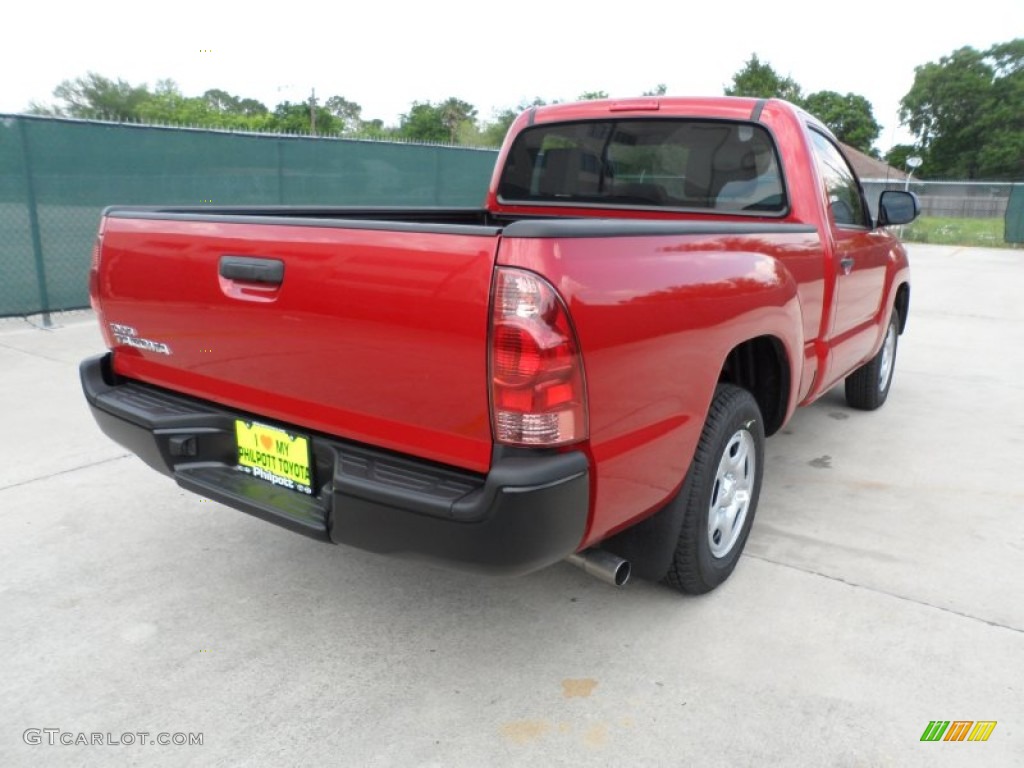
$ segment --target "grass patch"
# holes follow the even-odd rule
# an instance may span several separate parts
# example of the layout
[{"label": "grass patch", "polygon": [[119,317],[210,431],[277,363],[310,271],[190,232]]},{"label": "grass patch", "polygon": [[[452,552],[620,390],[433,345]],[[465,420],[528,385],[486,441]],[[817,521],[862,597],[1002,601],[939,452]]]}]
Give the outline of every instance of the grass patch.
[{"label": "grass patch", "polygon": [[911,242],[952,245],[991,247],[1015,247],[1011,244],[1007,244],[1004,239],[1004,221],[1002,217],[991,218],[920,217],[910,225],[904,226],[902,237],[905,241]]}]

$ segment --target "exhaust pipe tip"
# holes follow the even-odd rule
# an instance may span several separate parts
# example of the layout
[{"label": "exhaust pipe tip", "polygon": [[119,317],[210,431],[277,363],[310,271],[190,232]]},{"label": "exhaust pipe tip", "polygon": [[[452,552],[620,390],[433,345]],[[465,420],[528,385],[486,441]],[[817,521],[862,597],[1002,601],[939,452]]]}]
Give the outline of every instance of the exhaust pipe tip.
[{"label": "exhaust pipe tip", "polygon": [[630,562],[602,549],[589,549],[582,552],[570,555],[566,560],[590,575],[602,581],[615,587],[622,587],[629,581],[631,574]]}]

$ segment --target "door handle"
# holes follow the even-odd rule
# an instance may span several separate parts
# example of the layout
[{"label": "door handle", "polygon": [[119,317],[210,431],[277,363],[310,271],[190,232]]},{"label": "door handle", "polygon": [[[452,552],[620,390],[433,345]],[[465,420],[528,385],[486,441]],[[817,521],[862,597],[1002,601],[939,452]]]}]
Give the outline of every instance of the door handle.
[{"label": "door handle", "polygon": [[284,262],[279,259],[264,257],[247,257],[227,255],[222,255],[219,261],[219,273],[221,277],[242,282],[259,283],[271,285],[279,285],[283,282],[284,272]]},{"label": "door handle", "polygon": [[845,257],[840,260],[840,264],[842,271],[844,275],[848,275],[851,271],[853,267],[855,262],[852,257]]}]

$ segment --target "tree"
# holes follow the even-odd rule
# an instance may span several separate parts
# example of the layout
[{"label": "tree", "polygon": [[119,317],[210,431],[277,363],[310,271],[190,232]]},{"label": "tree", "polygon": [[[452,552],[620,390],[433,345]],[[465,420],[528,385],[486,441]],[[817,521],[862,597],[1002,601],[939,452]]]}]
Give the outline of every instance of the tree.
[{"label": "tree", "polygon": [[270,126],[272,118],[268,109],[263,103],[255,99],[237,96],[218,89],[213,89],[205,92],[202,97],[207,107],[207,113],[204,124],[215,127],[249,130],[263,130]]},{"label": "tree", "polygon": [[158,81],[155,89],[140,106],[138,111],[139,117],[143,122],[243,130],[257,130],[266,128],[271,121],[267,108],[261,103],[252,99],[244,99],[219,89],[210,89],[197,98],[183,95],[173,80],[166,79]]},{"label": "tree", "polygon": [[358,132],[362,125],[361,115],[362,107],[357,103],[348,100],[343,97],[335,95],[325,100],[324,107],[337,118],[341,125],[341,132]]},{"label": "tree", "polygon": [[655,88],[649,91],[643,92],[642,96],[664,96],[667,92],[667,86],[663,83],[659,83]]},{"label": "tree", "polygon": [[[324,135],[335,135],[341,132],[342,123],[324,106],[317,106],[308,102],[293,103],[288,100],[277,105],[270,118],[268,127],[272,130],[279,132]],[[315,114],[315,128],[313,124],[313,114]]]},{"label": "tree", "polygon": [[63,103],[52,108],[53,114],[78,118],[116,121],[120,122],[140,119],[139,108],[151,95],[145,85],[136,86],[119,79],[115,81],[89,71],[84,77],[63,81],[54,89],[53,96]]},{"label": "tree", "polygon": [[833,91],[820,91],[811,94],[804,99],[801,106],[826,124],[839,140],[868,154],[872,154],[872,146],[882,128],[874,118],[871,104],[865,97],[849,92],[845,96]]},{"label": "tree", "polygon": [[212,112],[225,113],[237,113],[240,109],[240,99],[220,89],[209,89],[203,94],[202,98]]},{"label": "tree", "polygon": [[428,102],[413,102],[408,113],[400,115],[399,136],[406,139],[428,142],[444,142],[450,140],[450,133],[444,122],[440,107]]},{"label": "tree", "polygon": [[972,178],[977,176],[977,151],[981,136],[977,118],[982,112],[989,98],[994,71],[985,61],[982,53],[970,47],[964,47],[939,60],[916,67],[913,86],[901,101],[900,117],[919,141],[926,158],[924,173],[931,176],[951,175]]},{"label": "tree", "polygon": [[138,121],[151,123],[251,130],[265,128],[269,121],[268,110],[262,103],[252,99],[242,99],[220,89],[210,89],[200,97],[186,97],[172,79],[160,79],[152,91],[144,84],[136,86],[121,80],[112,80],[89,71],[86,76],[61,82],[54,91],[54,95],[59,101],[54,107],[32,103],[29,111],[36,114],[119,121]]},{"label": "tree", "polygon": [[398,129],[394,127],[386,127],[381,119],[373,119],[371,120],[362,120],[360,124],[359,135],[363,137],[375,139],[384,139],[393,138],[398,135]]},{"label": "tree", "polygon": [[500,147],[508,131],[519,114],[530,108],[544,106],[548,103],[540,97],[536,97],[531,101],[524,101],[514,108],[508,108],[494,111],[492,120],[484,124],[481,129],[482,146]]},{"label": "tree", "polygon": [[459,124],[454,143],[461,146],[474,147],[486,147],[491,146],[480,125],[474,120],[466,120]]},{"label": "tree", "polygon": [[239,100],[237,113],[243,116],[250,117],[257,117],[269,115],[269,110],[263,103],[255,99],[249,98],[244,98]]},{"label": "tree", "polygon": [[1002,178],[1012,180],[1024,180],[1024,39],[1017,39],[1010,42],[994,46],[988,50],[987,54],[995,73],[989,106],[979,118],[985,141],[978,153],[979,176],[987,178]]},{"label": "tree", "polygon": [[494,116],[492,120],[484,125],[481,132],[486,146],[492,146],[496,147],[501,145],[510,127],[522,110],[508,108],[494,112]]},{"label": "tree", "polygon": [[897,144],[884,154],[884,161],[891,167],[901,170],[909,170],[906,163],[908,157],[919,155],[920,150],[913,145],[905,144]]},{"label": "tree", "polygon": [[578,101],[592,100],[607,99],[609,96],[607,92],[602,90],[595,91],[587,91],[580,94],[577,99]]},{"label": "tree", "polygon": [[981,52],[967,45],[938,60],[916,67],[913,86],[901,101],[900,118],[915,136],[925,161],[921,174],[932,177],[991,178],[1024,178],[1024,39],[1016,39]]},{"label": "tree", "polygon": [[791,77],[779,75],[768,62],[762,62],[755,52],[741,69],[733,75],[732,85],[725,89],[725,95],[761,98],[780,98],[799,106],[818,117],[835,135],[839,140],[869,154],[876,154],[872,147],[882,128],[875,119],[871,103],[865,97],[853,93],[841,94],[828,90],[816,92],[804,98],[801,86]]},{"label": "tree", "polygon": [[413,102],[409,112],[401,115],[398,133],[403,138],[419,141],[457,143],[465,123],[474,123],[477,112],[474,106],[452,96],[440,104],[429,102]]},{"label": "tree", "polygon": [[448,140],[455,144],[460,134],[460,130],[464,123],[471,123],[475,125],[477,110],[473,105],[451,96],[439,106],[442,123],[449,133]]},{"label": "tree", "polygon": [[147,93],[146,99],[138,106],[136,117],[144,122],[178,125],[195,125],[210,126],[214,125],[217,114],[209,105],[205,98],[188,98],[183,95],[174,81],[169,79],[157,81],[155,91]]},{"label": "tree", "polygon": [[799,105],[802,100],[802,89],[790,76],[780,76],[769,63],[760,61],[756,53],[753,53],[742,69],[733,75],[732,85],[725,89],[725,95],[764,98],[781,98]]}]

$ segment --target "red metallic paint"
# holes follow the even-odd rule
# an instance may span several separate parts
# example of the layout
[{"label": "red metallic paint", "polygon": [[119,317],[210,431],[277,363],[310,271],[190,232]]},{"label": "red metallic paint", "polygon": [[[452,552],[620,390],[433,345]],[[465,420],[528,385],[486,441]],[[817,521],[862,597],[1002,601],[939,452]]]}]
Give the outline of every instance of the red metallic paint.
[{"label": "red metallic paint", "polygon": [[[565,298],[579,335],[588,385],[594,494],[591,525],[585,544],[599,541],[640,514],[658,508],[679,486],[691,460],[719,372],[729,352],[741,342],[763,335],[775,336],[788,352],[792,381],[799,381],[800,352],[803,347],[801,304],[820,295],[822,279],[821,253],[814,234],[775,236],[771,241],[749,236],[679,236],[545,240],[504,238],[498,263],[528,269],[546,276]],[[796,391],[790,397],[789,409],[795,406]]]},{"label": "red metallic paint", "polygon": [[[115,346],[115,368],[117,373],[281,421],[481,472],[490,466],[491,442],[486,370],[487,310],[497,238],[309,227],[107,218],[98,297],[106,321],[134,327],[140,337],[169,344],[171,356]],[[285,279],[279,290],[227,280],[218,275],[218,259],[225,254],[272,257],[285,260]]]},{"label": "red metallic paint", "polygon": [[[790,207],[786,216],[761,219],[815,225],[817,235],[586,239],[549,242],[504,240],[498,263],[532,269],[549,278],[564,295],[580,334],[589,387],[593,497],[591,524],[583,545],[592,545],[660,507],[680,485],[693,454],[718,374],[730,349],[763,334],[776,337],[787,351],[793,386],[788,398],[787,418],[798,403],[810,403],[878,350],[897,286],[908,278],[905,252],[890,234],[882,231],[841,232],[831,223],[823,184],[812,159],[805,120],[813,120],[784,103],[772,100],[764,103],[758,120],[775,136],[785,174]],[[587,216],[737,221],[735,216],[628,209],[596,209],[504,204],[496,196],[500,173],[511,142],[507,141],[496,166],[487,202],[490,210],[514,215]],[[842,290],[859,322],[846,337],[835,327],[843,238],[855,238],[854,248],[890,255],[886,291],[882,292],[876,264]],[[749,120],[758,102],[754,99],[660,99],[658,117],[681,116]],[[629,116],[624,101],[541,108],[519,117],[509,136],[533,124],[555,121]],[[650,99],[636,100],[636,117],[650,116]],[[874,316],[864,319],[869,302],[874,302]]]},{"label": "red metallic paint", "polygon": [[[786,353],[791,375],[785,418],[800,404],[811,402],[879,349],[898,286],[908,280],[907,256],[894,237],[883,231],[842,232],[833,225],[807,137],[809,117],[782,101],[763,102],[759,119],[779,146],[790,207],[782,218],[658,210],[506,205],[495,194],[510,140],[499,155],[485,206],[501,217],[540,216],[802,223],[815,228],[809,234],[705,235],[540,239],[241,224],[110,219],[106,222],[102,268],[94,286],[103,321],[133,325],[142,337],[170,344],[172,357],[118,347],[114,362],[119,373],[294,424],[478,471],[487,471],[490,457],[486,339],[489,295],[494,263],[535,271],[546,278],[563,296],[579,337],[589,397],[591,484],[590,525],[580,547],[596,543],[660,507],[680,485],[691,460],[723,362],[734,346],[759,336],[774,337]],[[535,123],[583,119],[682,116],[748,121],[759,102],[753,99],[645,99],[539,107],[518,117],[509,136]],[[223,253],[281,258],[286,262],[285,283],[278,293],[235,285],[217,276],[217,259]],[[848,248],[870,249],[873,261],[860,280],[843,285],[838,259]]]}]

